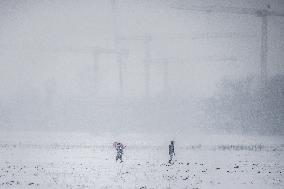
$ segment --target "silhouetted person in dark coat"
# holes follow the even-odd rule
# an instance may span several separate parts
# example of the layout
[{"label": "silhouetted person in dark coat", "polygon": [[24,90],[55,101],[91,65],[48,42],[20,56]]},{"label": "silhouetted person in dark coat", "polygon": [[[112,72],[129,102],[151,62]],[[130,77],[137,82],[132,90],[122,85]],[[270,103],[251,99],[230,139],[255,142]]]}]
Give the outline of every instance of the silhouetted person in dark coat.
[{"label": "silhouetted person in dark coat", "polygon": [[169,162],[171,164],[173,164],[173,157],[175,156],[174,145],[174,141],[171,141],[171,144],[169,146],[169,153],[170,157]]}]

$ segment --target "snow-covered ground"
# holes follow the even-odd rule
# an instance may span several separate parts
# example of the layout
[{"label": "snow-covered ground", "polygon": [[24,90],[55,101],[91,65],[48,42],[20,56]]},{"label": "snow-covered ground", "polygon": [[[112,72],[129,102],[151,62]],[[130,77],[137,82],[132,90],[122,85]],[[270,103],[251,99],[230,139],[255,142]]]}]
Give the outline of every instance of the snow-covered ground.
[{"label": "snow-covered ground", "polygon": [[[171,137],[167,135],[130,134],[121,136],[106,134],[99,136],[88,134],[64,133],[0,133],[0,188],[149,188],[251,188],[280,188],[284,188],[284,137],[260,137],[217,135],[175,136],[176,144],[176,161],[174,165],[167,164],[168,156],[168,144]],[[113,141],[120,141],[127,145],[124,156],[124,163],[115,163],[115,151],[112,146]]]}]

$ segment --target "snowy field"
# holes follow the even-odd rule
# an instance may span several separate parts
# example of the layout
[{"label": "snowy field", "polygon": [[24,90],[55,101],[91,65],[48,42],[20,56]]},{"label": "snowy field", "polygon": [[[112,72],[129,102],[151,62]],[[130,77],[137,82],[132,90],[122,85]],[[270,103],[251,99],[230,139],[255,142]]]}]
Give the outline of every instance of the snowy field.
[{"label": "snowy field", "polygon": [[[89,134],[27,133],[0,133],[0,188],[102,188],[148,188],[175,188],[179,189],[188,188],[197,188],[245,188],[266,189],[275,188],[280,189],[284,188],[284,144],[283,137],[249,137],[227,136],[192,136],[175,138],[177,144],[176,149],[176,161],[174,165],[167,165],[169,136],[128,135],[114,137],[110,135],[94,136]],[[124,163],[115,163],[115,151],[112,146],[112,142],[118,140],[127,145],[124,156]]]}]

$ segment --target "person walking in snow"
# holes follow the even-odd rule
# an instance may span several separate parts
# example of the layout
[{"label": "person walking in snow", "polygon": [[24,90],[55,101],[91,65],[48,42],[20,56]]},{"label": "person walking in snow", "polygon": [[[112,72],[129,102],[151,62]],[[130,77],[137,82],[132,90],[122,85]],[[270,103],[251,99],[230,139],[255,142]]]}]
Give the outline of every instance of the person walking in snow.
[{"label": "person walking in snow", "polygon": [[117,162],[119,159],[121,164],[123,161],[122,159],[123,151],[124,150],[126,146],[125,147],[122,143],[118,142],[114,142],[113,146],[114,146],[117,152],[116,159]]},{"label": "person walking in snow", "polygon": [[170,158],[168,162],[171,164],[173,164],[173,157],[175,156],[174,145],[174,141],[171,141],[171,144],[169,146],[169,154]]}]

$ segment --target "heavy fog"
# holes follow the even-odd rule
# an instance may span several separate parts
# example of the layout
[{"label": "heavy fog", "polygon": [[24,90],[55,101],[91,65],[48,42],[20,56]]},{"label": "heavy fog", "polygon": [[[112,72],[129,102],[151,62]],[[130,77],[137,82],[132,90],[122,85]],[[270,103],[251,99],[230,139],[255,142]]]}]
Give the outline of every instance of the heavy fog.
[{"label": "heavy fog", "polygon": [[40,1],[24,0],[0,0],[0,130],[17,131],[83,131],[95,133],[114,132],[120,133],[145,132],[184,134],[207,133],[262,134],[260,135],[284,134],[284,1],[278,0],[204,0],[88,0],[79,1],[71,0],[44,0]]}]

